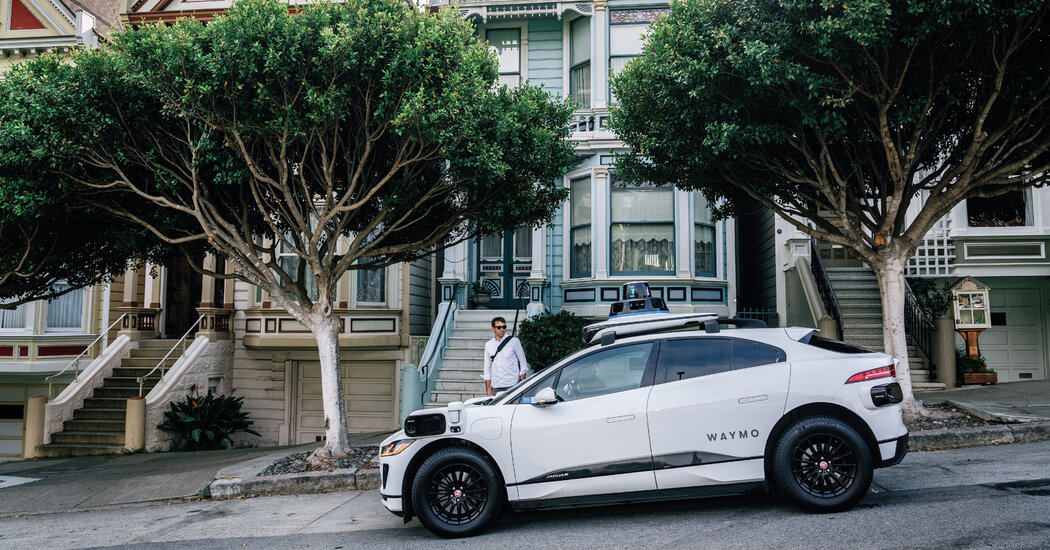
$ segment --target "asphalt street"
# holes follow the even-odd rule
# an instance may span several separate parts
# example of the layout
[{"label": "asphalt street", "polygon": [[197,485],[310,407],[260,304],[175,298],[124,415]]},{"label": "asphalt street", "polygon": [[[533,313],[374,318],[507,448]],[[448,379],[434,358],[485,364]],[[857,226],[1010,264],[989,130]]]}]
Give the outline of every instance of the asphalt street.
[{"label": "asphalt street", "polygon": [[430,534],[416,520],[406,524],[383,509],[376,490],[212,501],[192,499],[0,518],[0,548],[16,550],[108,547],[164,549],[169,548],[505,548],[525,546],[568,548],[993,548],[1050,548],[1050,441],[910,454],[901,465],[876,471],[873,489],[857,508],[841,514],[813,515],[800,511],[776,496],[742,497],[544,512],[507,513],[491,531],[472,539],[443,541]]}]

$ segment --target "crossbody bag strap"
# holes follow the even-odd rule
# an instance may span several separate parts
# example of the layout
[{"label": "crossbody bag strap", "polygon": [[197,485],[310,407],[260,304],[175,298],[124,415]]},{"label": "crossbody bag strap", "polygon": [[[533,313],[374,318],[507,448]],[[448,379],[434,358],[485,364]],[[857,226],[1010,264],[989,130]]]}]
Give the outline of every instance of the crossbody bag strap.
[{"label": "crossbody bag strap", "polygon": [[494,361],[495,358],[509,342],[512,339],[509,337],[505,337],[500,343],[495,352],[490,358],[490,361]]}]

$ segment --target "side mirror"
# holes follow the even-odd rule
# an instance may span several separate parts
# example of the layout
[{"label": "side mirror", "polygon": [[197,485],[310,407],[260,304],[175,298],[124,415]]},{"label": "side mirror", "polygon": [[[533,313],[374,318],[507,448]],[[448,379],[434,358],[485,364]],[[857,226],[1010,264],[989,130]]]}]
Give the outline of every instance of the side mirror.
[{"label": "side mirror", "polygon": [[556,404],[557,402],[557,398],[554,389],[550,387],[546,387],[541,390],[533,397],[531,399],[531,404],[538,407],[544,407]]}]

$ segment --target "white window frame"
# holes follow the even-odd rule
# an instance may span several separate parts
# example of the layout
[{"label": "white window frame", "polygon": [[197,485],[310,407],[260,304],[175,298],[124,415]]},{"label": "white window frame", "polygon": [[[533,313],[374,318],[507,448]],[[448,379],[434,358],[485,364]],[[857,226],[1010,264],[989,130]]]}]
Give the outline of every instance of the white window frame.
[{"label": "white window frame", "polygon": [[[493,30],[513,29],[515,28],[519,29],[520,50],[519,71],[519,85],[528,81],[528,21],[521,22],[496,22],[485,25],[483,32],[482,40],[486,47],[488,47],[488,31]],[[500,71],[500,76],[503,76],[504,72]]]}]

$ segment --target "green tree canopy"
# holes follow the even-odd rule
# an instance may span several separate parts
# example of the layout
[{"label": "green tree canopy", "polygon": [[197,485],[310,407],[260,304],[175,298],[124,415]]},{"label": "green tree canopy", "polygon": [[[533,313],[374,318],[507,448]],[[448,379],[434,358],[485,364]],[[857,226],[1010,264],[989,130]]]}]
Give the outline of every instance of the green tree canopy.
[{"label": "green tree canopy", "polygon": [[[627,180],[665,182],[702,191],[709,200],[721,200],[718,214],[732,214],[746,199],[759,201],[809,235],[849,247],[875,270],[883,292],[886,349],[905,361],[903,325],[903,265],[932,225],[966,197],[990,197],[1045,183],[1050,175],[1050,21],[1050,4],[1040,0],[867,0],[832,2],[821,0],[687,0],[673,3],[670,15],[654,26],[641,59],[628,65],[612,84],[621,106],[613,112],[612,126],[640,155],[619,157],[616,171]],[[897,370],[909,396],[908,368]]]},{"label": "green tree canopy", "polygon": [[[356,0],[308,5],[290,12],[287,4],[271,0],[243,0],[207,24],[183,19],[171,26],[148,26],[114,36],[109,46],[76,54],[73,66],[53,66],[29,84],[35,94],[53,98],[54,111],[25,122],[46,150],[62,159],[46,175],[94,191],[91,204],[139,224],[165,242],[179,247],[203,246],[237,263],[235,277],[264,288],[270,297],[317,336],[328,430],[325,451],[340,455],[348,450],[337,341],[339,322],[333,310],[336,284],[348,270],[374,268],[421,257],[435,248],[509,227],[548,222],[566,194],[555,182],[568,168],[573,153],[566,126],[572,109],[535,86],[497,87],[496,58],[475,37],[473,27],[448,8],[432,14],[400,0]],[[296,260],[280,261],[278,251]]]}]

